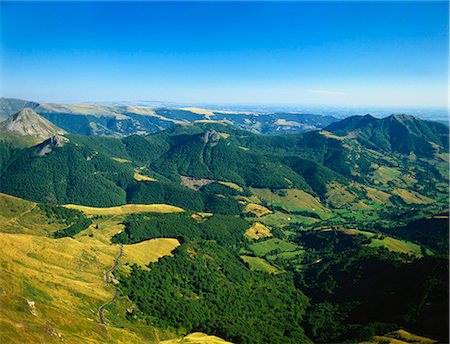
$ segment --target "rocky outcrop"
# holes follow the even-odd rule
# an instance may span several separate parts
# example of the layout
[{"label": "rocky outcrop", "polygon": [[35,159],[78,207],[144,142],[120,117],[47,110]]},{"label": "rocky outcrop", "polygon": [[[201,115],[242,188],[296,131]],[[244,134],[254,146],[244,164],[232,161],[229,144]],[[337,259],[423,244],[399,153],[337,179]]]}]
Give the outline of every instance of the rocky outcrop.
[{"label": "rocky outcrop", "polygon": [[220,134],[214,130],[209,130],[205,132],[203,136],[203,142],[206,144],[211,143],[209,144],[213,147],[217,145],[220,139]]},{"label": "rocky outcrop", "polygon": [[38,156],[43,156],[51,152],[55,147],[60,148],[64,146],[64,144],[68,142],[69,140],[63,136],[55,135],[46,140],[37,146],[36,147],[38,148],[37,153]]}]

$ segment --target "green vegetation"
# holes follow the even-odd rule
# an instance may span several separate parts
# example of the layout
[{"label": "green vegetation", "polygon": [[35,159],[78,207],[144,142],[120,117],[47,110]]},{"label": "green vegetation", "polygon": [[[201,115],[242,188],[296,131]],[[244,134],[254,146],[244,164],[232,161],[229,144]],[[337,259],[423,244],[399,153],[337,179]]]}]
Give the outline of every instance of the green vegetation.
[{"label": "green vegetation", "polygon": [[273,254],[274,251],[280,252],[293,251],[297,249],[297,245],[291,243],[277,238],[272,238],[274,239],[269,239],[255,243],[250,245],[251,250],[258,256],[264,256],[271,253]]},{"label": "green vegetation", "polygon": [[245,343],[309,343],[300,325],[308,301],[302,293],[295,288],[290,278],[286,275],[272,275],[250,271],[236,256],[217,244],[206,242],[183,244],[172,257],[160,259],[157,263],[150,264],[151,271],[145,271],[133,265],[130,276],[120,275],[120,289],[138,306],[143,318],[150,324],[160,327],[177,329],[184,334],[195,330],[217,335],[234,342]]},{"label": "green vegetation", "polygon": [[39,204],[39,207],[45,212],[46,216],[66,225],[69,226],[65,228],[52,233],[52,237],[57,238],[68,237],[68,236],[72,237],[82,231],[88,228],[92,224],[92,220],[86,217],[83,212],[74,209],[70,209],[63,207],[59,206],[55,206],[44,204]]},{"label": "green vegetation", "polygon": [[278,269],[271,265],[265,260],[261,258],[257,257],[247,256],[243,255],[239,257],[244,261],[244,262],[248,264],[251,270],[268,272],[269,273],[278,273]]},{"label": "green vegetation", "polygon": [[123,232],[114,236],[111,240],[116,243],[130,244],[153,238],[168,237],[173,237],[178,238],[183,241],[196,239],[215,240],[222,245],[236,246],[244,239],[243,235],[249,226],[247,222],[237,217],[222,215],[216,215],[208,217],[200,222],[194,219],[187,213],[160,214],[154,213],[149,213],[145,214],[135,214],[128,216],[124,223],[125,227]]}]

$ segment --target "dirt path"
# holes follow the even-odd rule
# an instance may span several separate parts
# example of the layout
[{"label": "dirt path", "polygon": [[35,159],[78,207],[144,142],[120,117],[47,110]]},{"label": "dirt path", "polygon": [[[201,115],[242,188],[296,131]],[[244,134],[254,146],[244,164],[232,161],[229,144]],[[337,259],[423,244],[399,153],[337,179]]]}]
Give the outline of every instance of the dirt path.
[{"label": "dirt path", "polygon": [[[105,324],[103,311],[105,307],[114,302],[117,296],[118,292],[118,287],[114,286],[115,289],[113,298],[101,306],[100,306],[98,310],[99,316],[99,320],[101,324]],[[105,272],[105,279],[106,283],[110,282],[109,276],[116,268],[118,264],[118,262],[121,257],[123,253],[123,244],[120,244],[120,248],[118,256],[115,259],[112,268]]]}]

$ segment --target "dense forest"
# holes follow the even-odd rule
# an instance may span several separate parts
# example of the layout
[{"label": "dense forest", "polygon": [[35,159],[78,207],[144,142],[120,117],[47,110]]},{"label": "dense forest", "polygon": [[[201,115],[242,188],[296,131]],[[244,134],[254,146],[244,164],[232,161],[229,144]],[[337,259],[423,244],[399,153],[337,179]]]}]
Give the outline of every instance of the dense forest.
[{"label": "dense forest", "polygon": [[212,241],[186,243],[176,251],[174,258],[163,258],[158,263],[150,265],[151,271],[145,271],[134,266],[129,276],[121,276],[120,288],[138,307],[149,324],[176,329],[182,333],[201,331],[214,334],[237,343],[310,343],[304,333],[301,324],[308,302],[306,297],[294,286],[292,278],[288,275],[278,276],[252,272],[225,248]]}]

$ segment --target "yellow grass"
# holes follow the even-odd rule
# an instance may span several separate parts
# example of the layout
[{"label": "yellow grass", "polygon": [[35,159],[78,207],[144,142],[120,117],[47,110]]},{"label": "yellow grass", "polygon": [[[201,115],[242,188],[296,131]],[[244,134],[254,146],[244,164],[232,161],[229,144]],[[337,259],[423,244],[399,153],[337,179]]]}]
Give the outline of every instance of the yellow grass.
[{"label": "yellow grass", "polygon": [[256,239],[256,240],[267,237],[271,237],[272,236],[271,232],[271,228],[262,224],[258,222],[256,222],[252,224],[252,225],[245,233],[246,236],[252,239]]},{"label": "yellow grass", "polygon": [[113,296],[113,289],[104,282],[104,271],[110,267],[119,247],[103,244],[93,240],[89,243],[82,243],[72,238],[54,239],[34,235],[0,233],[0,244],[2,251],[0,262],[2,269],[2,277],[0,283],[0,336],[5,343],[59,343],[63,341],[70,343],[103,343],[107,342],[126,343],[138,343],[143,341],[137,335],[126,330],[98,324],[97,308]]},{"label": "yellow grass", "polygon": [[173,238],[157,238],[134,244],[128,245],[124,245],[123,250],[123,257],[122,261],[127,262],[131,265],[136,264],[143,268],[148,270],[147,265],[151,262],[156,262],[161,258],[168,255],[172,255],[172,251],[176,249],[180,244],[178,240]]},{"label": "yellow grass", "polygon": [[391,196],[387,193],[376,189],[374,188],[368,187],[366,188],[367,192],[367,197],[374,202],[378,204],[383,204],[387,202]]},{"label": "yellow grass", "polygon": [[200,108],[190,107],[184,107],[186,108],[181,108],[181,110],[189,111],[197,114],[204,115],[208,117],[215,116],[213,112],[213,110],[204,109]]},{"label": "yellow grass", "polygon": [[251,213],[259,217],[272,213],[272,211],[267,208],[263,206],[258,204],[250,203],[244,208],[244,212],[249,213]]},{"label": "yellow grass", "polygon": [[345,136],[338,136],[330,132],[323,130],[322,131],[318,132],[322,135],[328,138],[330,138],[342,141],[343,140],[347,137]]},{"label": "yellow grass", "polygon": [[0,193],[0,232],[13,233],[19,233],[39,235],[47,235],[47,234],[63,228],[62,224],[58,223],[52,219],[48,219],[43,211],[38,207],[36,203],[28,201],[9,195]]},{"label": "yellow grass", "polygon": [[183,209],[178,207],[165,204],[128,204],[120,206],[111,207],[105,208],[91,207],[71,204],[67,204],[65,207],[79,210],[89,215],[101,215],[105,216],[112,215],[123,215],[128,214],[150,212],[161,213],[165,213],[180,212],[184,211]]},{"label": "yellow grass", "polygon": [[243,188],[237,184],[232,182],[228,182],[220,181],[218,183],[229,187],[236,190],[240,192],[243,192]]},{"label": "yellow grass", "polygon": [[401,329],[396,331],[391,332],[383,336],[374,336],[368,340],[360,343],[361,344],[404,344],[413,343],[430,344],[437,343],[437,341],[432,339],[420,336],[415,335],[408,332],[405,330]]},{"label": "yellow grass", "polygon": [[131,163],[131,161],[126,159],[116,157],[112,157],[112,159],[120,163]]},{"label": "yellow grass", "polygon": [[219,132],[219,136],[222,138],[226,139],[230,137],[230,134],[226,133]]},{"label": "yellow grass", "polygon": [[251,188],[252,193],[261,199],[269,203],[275,204],[280,206],[289,211],[302,210],[313,211],[317,211],[330,212],[322,205],[318,199],[307,193],[301,190],[297,189],[284,189],[279,191],[286,193],[284,197],[270,191],[270,189],[263,189]]},{"label": "yellow grass", "polygon": [[137,172],[135,172],[134,175],[134,179],[137,181],[156,181],[156,179],[143,175]]},{"label": "yellow grass", "polygon": [[371,238],[372,241],[370,245],[372,247],[384,247],[391,251],[409,254],[417,256],[422,256],[422,252],[420,246],[414,243],[397,239],[390,237],[386,237],[383,239],[377,239]]},{"label": "yellow grass", "polygon": [[336,208],[340,208],[352,202],[356,197],[353,193],[347,191],[346,187],[340,183],[332,182],[327,185],[327,192],[326,196],[328,202]]},{"label": "yellow grass", "polygon": [[166,340],[162,341],[161,344],[225,344],[229,344],[232,342],[228,342],[216,336],[209,335],[199,332],[195,332],[188,335],[183,338]]},{"label": "yellow grass", "polygon": [[404,189],[397,188],[392,191],[392,193],[402,198],[402,200],[409,204],[425,204],[434,202],[435,201],[417,192],[413,191],[409,191]]}]

